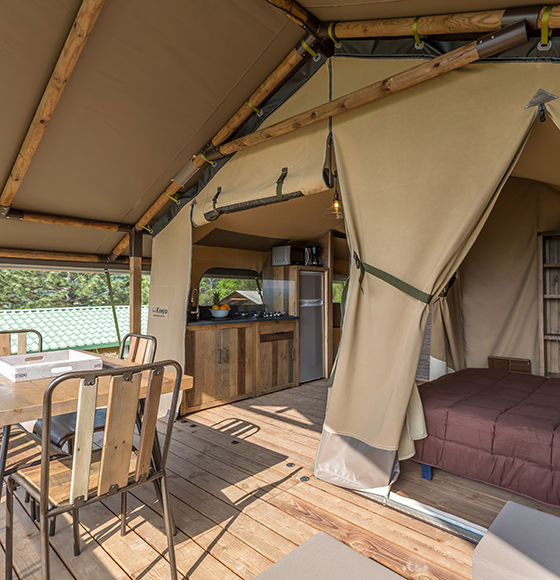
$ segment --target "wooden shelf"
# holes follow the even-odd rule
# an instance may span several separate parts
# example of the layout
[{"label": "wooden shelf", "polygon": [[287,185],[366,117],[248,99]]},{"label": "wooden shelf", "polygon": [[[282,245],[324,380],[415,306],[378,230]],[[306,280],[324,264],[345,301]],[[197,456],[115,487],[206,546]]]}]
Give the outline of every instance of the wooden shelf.
[{"label": "wooden shelf", "polygon": [[545,294],[543,298],[546,299],[552,300],[555,299],[560,299],[560,294]]},{"label": "wooden shelf", "polygon": [[544,335],[544,339],[546,340],[553,341],[560,341],[560,334],[546,334],[548,335]]},{"label": "wooden shelf", "polygon": [[544,265],[543,263],[543,268],[560,268],[560,263],[545,263]]}]

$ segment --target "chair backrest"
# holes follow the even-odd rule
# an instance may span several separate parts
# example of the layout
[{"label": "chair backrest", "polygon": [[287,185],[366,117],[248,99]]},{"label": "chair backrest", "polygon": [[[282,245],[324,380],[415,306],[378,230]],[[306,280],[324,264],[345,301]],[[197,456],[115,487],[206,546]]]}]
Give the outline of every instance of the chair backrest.
[{"label": "chair backrest", "polygon": [[124,359],[125,357],[126,344],[129,340],[129,348],[126,357],[126,361],[142,364],[152,363],[155,359],[157,344],[157,340],[155,336],[130,333],[125,336],[120,345],[119,358]]},{"label": "chair backrest", "polygon": [[27,354],[28,350],[28,345],[27,334],[34,334],[37,336],[38,352],[42,352],[42,345],[43,339],[41,334],[39,331],[32,329],[20,329],[16,330],[0,330],[0,356],[8,356],[12,354],[11,344],[13,335],[17,335],[17,355]]},{"label": "chair backrest", "polygon": [[[162,448],[156,432],[159,405],[166,367],[174,367],[175,373],[172,408],[176,408],[181,381],[182,369],[177,361],[168,360],[160,362],[98,371],[68,373],[53,380],[43,395],[43,433],[50,433],[53,394],[60,386],[72,381],[79,384],[79,389],[70,495],[70,503],[78,506],[97,497],[117,492],[128,486],[149,481],[153,475],[165,469],[173,424],[172,413],[167,419],[166,437]],[[104,390],[108,387],[107,416],[100,462],[92,463],[92,452],[95,412],[98,402],[98,388],[102,385]],[[42,438],[41,492],[46,502],[49,489],[50,470],[49,461],[49,437]],[[135,426],[139,427],[139,438],[138,451],[133,453]],[[151,457],[159,458],[151,472]],[[145,401],[139,405],[140,395],[145,396]],[[53,473],[52,481],[55,486],[57,474]],[[143,395],[142,382],[146,388]]]}]

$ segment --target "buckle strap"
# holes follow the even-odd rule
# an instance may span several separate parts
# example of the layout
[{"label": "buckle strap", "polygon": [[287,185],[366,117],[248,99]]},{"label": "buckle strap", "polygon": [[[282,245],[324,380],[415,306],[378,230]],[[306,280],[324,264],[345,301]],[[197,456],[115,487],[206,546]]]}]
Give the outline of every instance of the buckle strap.
[{"label": "buckle strap", "polygon": [[284,167],[282,170],[280,175],[276,183],[277,184],[276,189],[276,195],[279,202],[285,201],[282,194],[283,185],[288,173],[288,168]]},{"label": "buckle strap", "polygon": [[359,281],[360,287],[363,293],[363,288],[362,283],[366,272],[371,275],[382,280],[392,286],[398,289],[423,303],[428,304],[432,301],[433,296],[422,291],[414,287],[394,276],[384,271],[374,267],[360,260],[356,252],[354,252],[354,259],[356,267],[360,270],[360,276]]}]

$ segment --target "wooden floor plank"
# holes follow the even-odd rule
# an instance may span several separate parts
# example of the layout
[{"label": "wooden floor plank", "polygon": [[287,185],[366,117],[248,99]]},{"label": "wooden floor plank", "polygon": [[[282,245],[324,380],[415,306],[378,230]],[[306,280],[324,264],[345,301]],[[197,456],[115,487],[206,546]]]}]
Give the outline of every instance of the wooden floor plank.
[{"label": "wooden floor plank", "polygon": [[[178,530],[174,540],[178,571],[186,577],[195,580],[239,580],[240,578],[180,530]],[[168,549],[163,518],[158,512],[129,492],[128,497],[127,525],[131,533],[136,533],[155,549],[159,553],[168,558]],[[120,500],[117,495],[103,502],[115,515],[120,514]],[[156,500],[154,492],[145,494],[149,502],[155,504]],[[179,501],[173,498],[171,503],[174,512]]]},{"label": "wooden floor plank", "polygon": [[[128,580],[130,577],[88,533],[82,526],[81,531],[81,554],[76,557],[73,553],[73,537],[70,514],[63,514],[57,518],[56,533],[50,540],[51,545],[72,573],[77,580],[94,579],[100,579]],[[22,490],[18,490],[17,494],[20,504],[24,506],[29,516],[29,504],[22,503],[24,494]]]}]

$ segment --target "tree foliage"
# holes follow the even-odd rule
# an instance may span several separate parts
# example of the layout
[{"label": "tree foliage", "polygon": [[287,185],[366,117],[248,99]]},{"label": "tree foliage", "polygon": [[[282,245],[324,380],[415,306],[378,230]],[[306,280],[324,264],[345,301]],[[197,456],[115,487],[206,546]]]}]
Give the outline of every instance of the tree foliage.
[{"label": "tree foliage", "polygon": [[213,305],[214,292],[219,292],[220,300],[226,297],[237,290],[257,290],[257,283],[255,279],[240,279],[204,277],[200,280],[199,290],[200,291],[199,302],[200,306]]},{"label": "tree foliage", "polygon": [[[105,273],[99,273],[89,274],[77,272],[59,272],[4,270],[0,270],[0,309],[6,310],[19,309],[45,308],[87,306],[105,306],[111,304]],[[116,305],[129,305],[129,276],[125,274],[111,274],[111,281]],[[149,284],[149,276],[142,276],[142,304],[148,304]]]}]

